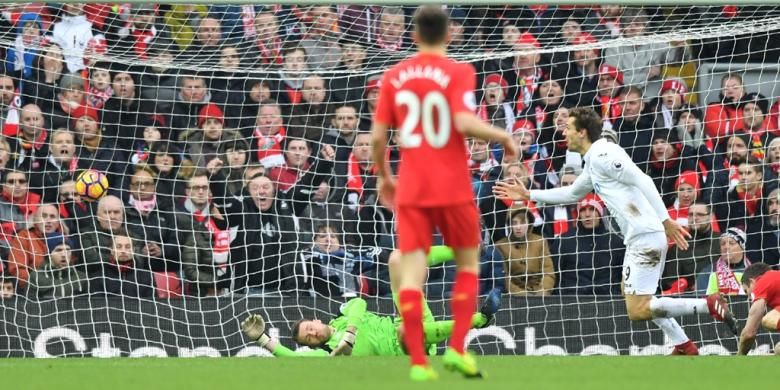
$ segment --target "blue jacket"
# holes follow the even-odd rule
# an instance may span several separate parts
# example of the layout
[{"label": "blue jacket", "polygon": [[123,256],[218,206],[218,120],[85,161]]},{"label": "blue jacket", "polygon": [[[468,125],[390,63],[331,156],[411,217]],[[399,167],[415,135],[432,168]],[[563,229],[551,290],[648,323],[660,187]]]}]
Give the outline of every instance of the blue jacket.
[{"label": "blue jacket", "polygon": [[[38,53],[38,49],[25,48],[22,54],[23,58],[23,66],[21,70],[21,77],[24,79],[29,79],[32,75],[34,67],[34,62]],[[39,15],[35,13],[24,13],[19,18],[16,26],[17,34],[17,42],[20,42],[23,30],[25,25],[30,22],[36,23],[43,34],[42,25]],[[15,67],[19,53],[17,53],[16,47],[9,47],[6,53],[5,65],[6,71],[10,74],[14,73],[17,71]]]}]

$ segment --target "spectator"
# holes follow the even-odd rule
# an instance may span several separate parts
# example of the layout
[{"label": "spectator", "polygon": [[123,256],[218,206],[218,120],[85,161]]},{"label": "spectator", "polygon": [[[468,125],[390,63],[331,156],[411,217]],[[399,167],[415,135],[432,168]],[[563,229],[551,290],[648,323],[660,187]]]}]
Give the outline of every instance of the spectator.
[{"label": "spectator", "polygon": [[301,102],[302,96],[301,90],[303,86],[303,82],[308,71],[307,66],[307,53],[303,48],[292,42],[287,42],[282,49],[283,62],[278,74],[278,79],[273,81],[271,85],[271,89],[273,93],[273,97],[283,109],[286,114],[289,114],[293,106]]},{"label": "spectator", "polygon": [[[59,185],[64,181],[74,179],[76,173],[79,168],[79,161],[76,155],[76,147],[74,137],[72,133],[66,129],[59,129],[54,131],[51,137],[51,144],[49,150],[49,156],[45,161],[41,170],[31,175],[31,182],[33,190],[42,195],[43,201],[47,203],[53,203],[57,201],[57,194]],[[86,165],[82,161],[82,168]]]},{"label": "spectator", "polygon": [[373,116],[376,108],[376,103],[379,93],[381,78],[379,75],[374,75],[367,78],[362,98],[361,115],[361,122],[359,126],[362,129],[370,129],[373,120]]},{"label": "spectator", "polygon": [[721,87],[720,100],[717,102],[709,103],[706,108],[704,120],[705,128],[705,133],[716,144],[724,142],[726,136],[739,130],[744,129],[744,121],[739,119],[743,117],[743,111],[742,102],[745,96],[742,77],[738,74],[730,73],[725,75],[721,79]]},{"label": "spectator", "polygon": [[40,108],[34,104],[28,104],[23,106],[20,113],[19,130],[15,137],[9,137],[8,139],[12,152],[15,156],[14,166],[27,171],[40,169],[49,151],[49,134],[45,120]]},{"label": "spectator", "polygon": [[270,66],[282,64],[282,56],[281,51],[285,38],[280,32],[277,18],[270,8],[266,8],[256,14],[254,21],[255,36],[247,38],[249,42],[245,43],[248,48],[246,61],[250,64],[254,64],[258,66]]},{"label": "spectator", "polygon": [[764,198],[775,186],[770,183],[763,183],[763,168],[760,162],[751,156],[747,161],[739,164],[737,169],[738,179],[737,185],[725,191],[721,190],[714,194],[712,201],[715,206],[715,213],[718,219],[721,231],[725,231],[730,227],[739,227],[743,229],[748,225],[751,217],[760,215]]},{"label": "spectator", "polygon": [[232,271],[231,273],[230,251],[238,233],[233,229],[229,229],[226,221],[212,203],[207,171],[196,171],[187,183],[186,198],[182,206],[176,212],[176,224],[179,235],[179,250],[181,251],[182,269],[187,280],[192,283],[196,294],[200,296],[211,295],[218,295],[230,286]]},{"label": "spectator", "polygon": [[555,112],[560,106],[565,105],[563,95],[565,88],[565,78],[556,78],[560,75],[552,74],[546,74],[541,80],[533,95],[533,99],[522,115],[529,120],[535,123],[537,130],[541,130],[545,126],[549,125],[552,121],[551,114]]},{"label": "spectator", "polygon": [[220,158],[226,163],[227,173],[227,185],[230,193],[236,194],[240,194],[243,190],[245,183],[244,177],[246,172],[251,167],[261,168],[264,175],[265,171],[265,167],[258,163],[254,163],[254,165],[250,165],[250,156],[248,143],[243,139],[235,139],[223,143],[220,147]]},{"label": "spectator", "polygon": [[[101,262],[108,262],[111,254],[111,241],[114,236],[127,233],[125,219],[125,213],[126,209],[121,199],[112,195],[102,197],[98,202],[92,224],[86,224],[84,231],[77,237],[80,241],[79,245],[83,250],[83,259],[88,268],[88,271],[92,274],[100,271],[101,266]],[[142,242],[136,242],[139,246]],[[141,250],[136,247],[136,251]]]},{"label": "spectator", "polygon": [[128,17],[127,25],[119,28],[112,48],[115,53],[124,56],[141,60],[149,60],[151,56],[149,50],[152,46],[159,45],[163,45],[168,46],[172,45],[170,33],[166,27],[155,22],[157,18],[155,5],[151,4],[134,4]]},{"label": "spectator", "polygon": [[160,119],[152,119],[148,114],[154,111],[152,100],[143,99],[138,89],[133,69],[124,68],[120,65],[113,65],[112,73],[113,77],[112,88],[114,93],[112,97],[107,100],[102,110],[100,122],[104,125],[104,134],[106,138],[115,142],[118,149],[126,153],[132,150],[136,143],[143,138],[144,127],[157,123],[158,126],[164,124]]},{"label": "spectator", "polygon": [[46,48],[41,50],[36,58],[33,74],[29,82],[23,83],[22,88],[23,101],[27,104],[34,104],[41,108],[42,112],[51,112],[53,106],[57,101],[56,95],[58,82],[62,76],[65,65],[61,47],[55,44],[51,44]]},{"label": "spectator", "polygon": [[[288,292],[296,288],[293,269],[299,242],[293,211],[287,199],[278,193],[271,179],[265,176],[255,176],[248,182],[246,196],[239,198],[227,193],[225,184],[226,178],[221,169],[223,162],[216,159],[211,161],[207,167],[211,175],[209,185],[220,214],[224,216],[229,227],[239,232],[234,251],[231,252],[231,260],[238,265],[235,270],[237,279],[235,285],[237,290],[258,289],[268,292],[275,291]],[[245,218],[249,215],[257,216],[253,218]]]},{"label": "spectator", "polygon": [[493,168],[501,164],[495,160],[490,152],[488,141],[478,138],[472,138],[467,142],[469,143],[470,159],[468,162],[472,178],[472,186],[475,194],[482,194],[481,185],[490,178],[490,174]]},{"label": "spectator", "polygon": [[685,227],[688,226],[689,216],[689,207],[695,203],[701,196],[701,181],[698,173],[691,170],[687,170],[680,173],[674,183],[673,204],[667,208],[670,218],[675,221],[681,226]]},{"label": "spectator", "polygon": [[331,97],[330,101],[333,103],[343,103],[355,105],[363,98],[363,88],[366,83],[364,71],[367,67],[367,63],[368,57],[366,47],[359,41],[355,41],[346,37],[341,40],[341,53],[340,64],[335,68],[333,77],[328,77],[328,88],[331,93]]},{"label": "spectator", "polygon": [[77,262],[77,258],[73,254],[74,245],[72,241],[59,232],[47,234],[46,239],[47,252],[45,265],[31,273],[28,293],[28,297],[47,298],[67,298],[82,295],[89,292],[89,282],[85,267]]},{"label": "spectator", "polygon": [[[609,47],[604,50],[604,62],[623,70],[626,84],[646,89],[649,81],[657,79],[661,74],[661,66],[674,61],[671,57],[669,43],[650,42],[642,44],[624,45]],[[620,17],[621,37],[628,39],[638,39],[648,34],[647,30],[649,19],[643,10],[631,9],[626,9]]]},{"label": "spectator", "polygon": [[496,248],[503,258],[504,272],[507,278],[507,289],[510,295],[550,295],[555,285],[555,274],[549,248],[546,241],[542,236],[530,231],[535,217],[528,207],[524,206],[513,206],[507,214],[508,218],[507,222],[509,233],[506,237],[496,242]]},{"label": "spectator", "polygon": [[251,149],[257,153],[252,155],[254,161],[258,161],[268,168],[284,164],[284,158],[282,152],[282,143],[286,136],[286,131],[283,125],[282,113],[278,104],[273,101],[265,101],[261,103],[256,120]]},{"label": "spectator", "polygon": [[80,168],[90,168],[106,173],[110,183],[118,184],[123,182],[127,158],[123,151],[116,148],[116,141],[103,136],[103,130],[98,121],[98,114],[94,109],[83,106],[72,113],[72,127],[78,141],[77,159],[83,162]]},{"label": "spectator", "polygon": [[6,50],[5,59],[5,69],[8,74],[15,74],[21,79],[28,80],[31,78],[34,71],[35,60],[38,55],[39,48],[44,41],[42,25],[39,14],[27,12],[20,15],[16,23],[16,29],[17,33],[13,47]]},{"label": "spectator", "polygon": [[20,101],[17,97],[18,93],[16,90],[15,79],[9,76],[0,75],[0,130],[4,136],[15,136],[18,132],[19,121],[18,118],[18,110],[20,107]]},{"label": "spectator", "polygon": [[285,164],[271,168],[268,176],[275,184],[276,188],[280,191],[286,192],[300,180],[301,176],[310,171],[317,175],[330,175],[333,167],[332,162],[335,156],[333,148],[328,145],[323,146],[321,152],[323,159],[318,159],[312,168],[310,160],[312,153],[311,147],[306,140],[291,138],[287,138],[284,143]]},{"label": "spectator", "polygon": [[[564,67],[568,67],[566,87],[566,95],[570,101],[577,103],[577,105],[586,105],[596,101],[597,91],[599,90],[600,72],[599,62],[600,56],[600,51],[596,49],[573,50],[566,59],[554,60],[552,65],[559,68]],[[589,33],[582,32],[572,38],[571,45],[580,45],[593,44],[597,43],[596,39]],[[609,93],[605,93],[606,96],[614,96],[613,93],[610,87]],[[564,28],[571,21],[571,17],[563,26]],[[617,94],[617,90],[613,92]]]},{"label": "spectator", "polygon": [[[139,91],[135,91],[135,86],[132,87],[133,96],[128,96],[131,100],[137,97],[141,99],[141,103],[150,108],[140,111],[145,114],[152,112],[152,106],[157,113],[170,113],[177,94],[177,70],[173,62],[174,56],[171,49],[162,45],[156,44],[149,47],[148,52],[149,60],[149,64],[140,75],[140,87]],[[133,104],[128,101],[125,104]]]},{"label": "spectator", "polygon": [[[262,102],[266,102],[271,101],[271,87],[267,80],[250,76],[246,81],[242,91],[246,91],[239,111],[231,115],[238,118],[236,122],[234,118],[227,118],[227,123],[238,123],[233,127],[239,130],[243,138],[250,138],[256,126],[256,122]],[[227,109],[229,114],[231,111],[231,105]]]},{"label": "spectator", "polygon": [[[65,180],[58,187],[58,194],[56,202],[52,202],[58,206],[59,215],[65,231],[71,232],[72,235],[77,235],[80,231],[78,224],[79,220],[73,211],[75,207],[86,206],[82,201],[80,195],[77,194],[75,190],[75,182],[72,180]],[[86,207],[79,211],[87,212]]]},{"label": "spectator", "polygon": [[218,157],[221,143],[241,137],[239,133],[233,130],[228,129],[224,129],[225,120],[223,112],[220,107],[212,103],[208,103],[201,108],[198,114],[197,130],[189,130],[181,133],[180,140],[187,145],[185,151],[195,165],[201,168],[205,167],[207,162],[214,158]]},{"label": "spectator", "polygon": [[327,97],[328,93],[325,88],[326,84],[322,77],[315,75],[311,75],[304,79],[302,84],[300,104],[295,105],[292,109],[290,124],[290,131],[295,131],[295,136],[302,137],[318,143],[323,142],[327,118],[329,114],[329,110],[327,104]]},{"label": "spectator", "polygon": [[[556,172],[561,169],[567,160],[568,151],[565,136],[569,115],[569,108],[563,104],[555,109],[547,122],[542,125],[537,141],[541,156],[546,158],[545,163],[549,166],[551,170]],[[547,180],[539,184],[548,185]]]},{"label": "spectator", "polygon": [[618,38],[621,34],[621,18],[620,18],[624,11],[624,6],[620,5],[601,5],[596,7],[596,17],[599,18],[599,26],[605,31],[604,38]]},{"label": "spectator", "polygon": [[699,164],[707,171],[712,172],[714,163],[711,148],[712,144],[704,134],[703,127],[701,120],[701,112],[697,109],[690,106],[683,106],[680,110],[676,123],[672,131],[676,132],[680,141],[686,146],[695,150],[699,159]]},{"label": "spectator", "polygon": [[[483,195],[478,198],[478,203],[483,220],[485,233],[490,237],[489,243],[495,243],[506,237],[507,233],[505,227],[507,219],[507,211],[513,202],[500,199],[493,195],[491,187],[484,190]],[[496,169],[501,179],[519,181],[525,184],[527,188],[531,188],[528,170],[524,164],[513,163],[504,165]],[[532,208],[532,210],[536,215],[536,210]],[[533,225],[537,225],[536,220]]]},{"label": "spectator", "polygon": [[765,179],[770,181],[780,178],[780,137],[777,137],[768,142],[765,153]]},{"label": "spectator", "polygon": [[80,73],[73,73],[71,74],[65,74],[60,78],[57,96],[57,101],[52,107],[51,111],[46,113],[49,117],[50,129],[54,129],[64,127],[68,127],[69,118],[75,110],[86,104],[85,97],[86,96],[84,87],[85,83]]},{"label": "spectator", "polygon": [[149,168],[153,171],[157,178],[156,185],[156,193],[158,208],[162,210],[172,210],[177,206],[184,195],[184,165],[181,158],[182,152],[170,142],[164,141],[155,143],[149,151]]},{"label": "spectator", "polygon": [[332,187],[330,183],[334,181],[332,177],[331,180],[323,180],[315,190],[310,203],[305,206],[300,216],[301,234],[301,238],[303,242],[313,242],[312,237],[314,235],[316,225],[322,221],[328,221],[339,231],[343,233],[343,244],[357,245],[359,241],[356,236],[357,228],[356,226],[357,216],[356,212],[347,205],[340,201],[339,195],[343,196],[343,192],[336,188]]},{"label": "spectator", "polygon": [[177,45],[180,51],[186,50],[192,43],[196,36],[196,30],[200,23],[201,19],[207,17],[208,13],[208,5],[199,5],[189,4],[187,5],[173,5],[169,11],[164,16],[164,24],[170,28],[172,38]]},{"label": "spectator", "polygon": [[729,295],[744,295],[745,293],[741,285],[741,280],[742,272],[752,263],[745,255],[746,234],[742,229],[733,227],[726,230],[720,237],[720,256],[715,262],[705,266],[697,276],[696,289],[699,295],[705,295],[717,293]]},{"label": "spectator", "polygon": [[12,157],[11,152],[11,148],[8,142],[5,138],[0,138],[0,177],[4,177],[5,170],[9,167],[9,163]]},{"label": "spectator", "polygon": [[[661,287],[665,294],[675,294],[696,290],[696,278],[704,268],[710,265],[719,252],[719,241],[717,233],[713,231],[714,224],[710,206],[705,203],[697,202],[689,205],[686,225],[691,235],[689,249],[683,250],[676,246],[670,247],[661,282]],[[676,221],[680,222],[679,215]]]},{"label": "spectator", "polygon": [[659,99],[652,105],[655,109],[656,118],[653,128],[659,128],[672,129],[678,122],[678,118],[682,111],[688,89],[684,82],[678,79],[667,79],[662,82]]},{"label": "spectator", "polygon": [[59,22],[53,24],[52,31],[52,38],[53,42],[60,46],[65,54],[64,58],[67,66],[68,72],[77,72],[85,67],[84,60],[84,53],[90,40],[94,38],[92,23],[85,17],[83,4],[72,3],[63,5],[64,14]]},{"label": "spectator", "polygon": [[16,294],[17,286],[17,282],[16,278],[10,275],[0,272],[0,299],[9,299],[13,298]]},{"label": "spectator", "polygon": [[31,273],[35,270],[43,267],[48,252],[46,241],[47,235],[57,232],[62,233],[63,228],[57,208],[51,204],[42,204],[36,211],[30,222],[32,226],[28,229],[18,231],[18,235],[10,240],[10,252],[8,260],[8,272],[17,277],[19,288],[25,288]]},{"label": "spectator", "polygon": [[377,183],[371,155],[371,134],[366,132],[358,132],[355,137],[352,152],[349,156],[346,168],[346,203],[353,211],[357,211],[359,208],[367,199],[376,197]]},{"label": "spectator", "polygon": [[406,28],[406,22],[403,8],[397,7],[385,6],[382,10],[378,20],[378,24],[376,28],[375,45],[376,48],[383,51],[396,52],[406,48],[407,44],[404,37]]},{"label": "spectator", "polygon": [[746,245],[746,257],[754,260],[760,262],[775,266],[780,263],[780,189],[775,188],[769,194],[765,200],[765,208],[762,215],[754,218],[747,224],[746,229],[747,240]]},{"label": "spectator", "polygon": [[467,20],[467,10],[460,7],[449,7],[449,29],[450,39],[448,47],[448,51],[458,52],[462,52],[473,49],[471,39],[468,37],[466,24]]},{"label": "spectator", "polygon": [[515,81],[518,88],[515,97],[515,109],[517,113],[521,113],[531,105],[534,94],[539,85],[539,83],[544,77],[544,73],[538,65],[541,59],[541,57],[538,51],[541,47],[539,41],[531,34],[527,32],[520,35],[519,39],[513,44],[513,51],[520,51],[515,57],[511,68],[515,74],[507,78],[509,82]]},{"label": "spectator", "polygon": [[91,283],[91,293],[111,295],[134,298],[149,298],[153,297],[154,287],[152,273],[146,269],[143,260],[137,259],[134,249],[133,239],[127,234],[118,233],[111,238],[111,255],[102,265],[102,274]]},{"label": "spectator", "polygon": [[[2,194],[0,201],[4,210],[3,214],[9,216],[18,214],[24,221],[34,214],[40,203],[41,196],[30,191],[28,177],[24,172],[15,170],[6,170],[4,176],[4,182]],[[15,221],[19,218],[17,216],[3,220],[11,221]]]},{"label": "spectator", "polygon": [[336,107],[330,117],[330,128],[326,134],[332,140],[332,144],[336,149],[337,161],[346,161],[357,134],[359,121],[357,109],[351,105],[344,104]]},{"label": "spectator", "polygon": [[556,269],[558,273],[558,295],[620,295],[620,290],[622,260],[625,250],[622,240],[616,235],[609,232],[602,222],[604,209],[599,199],[589,195],[580,201],[577,206],[578,215],[576,228],[564,234],[550,246],[553,257],[556,261]]},{"label": "spectator", "polygon": [[86,104],[90,107],[97,109],[102,109],[106,101],[111,98],[113,94],[113,90],[111,86],[111,77],[107,64],[98,64],[88,68],[89,74],[89,82],[88,80],[89,89],[86,95]]},{"label": "spectator", "polygon": [[308,68],[314,71],[324,71],[331,70],[338,65],[341,57],[341,49],[338,43],[337,17],[332,6],[315,6],[310,7],[306,15],[310,22],[302,39],[300,44],[307,54],[307,60]]},{"label": "spectator", "polygon": [[621,96],[622,112],[621,117],[616,120],[614,124],[614,129],[618,134],[619,140],[619,144],[628,154],[637,165],[644,171],[650,158],[652,138],[652,117],[644,114],[644,110],[643,91],[635,87],[630,87],[625,90]]},{"label": "spectator", "polygon": [[[572,205],[557,205],[555,206],[547,206],[542,209],[543,220],[545,223],[543,230],[544,236],[553,238],[558,237],[574,229],[575,225],[573,221],[576,221],[576,207]],[[565,187],[571,185],[576,179],[582,171],[581,167],[576,165],[565,165],[560,169],[557,177],[559,181],[554,185],[557,187]]]},{"label": "spectator", "polygon": [[193,64],[203,67],[213,66],[218,63],[222,46],[222,29],[220,21],[210,16],[207,16],[200,19],[198,23],[195,38],[187,48],[181,50],[178,59],[182,62]]},{"label": "spectator", "polygon": [[326,296],[356,296],[360,291],[361,287],[359,279],[362,273],[374,267],[374,259],[359,252],[355,252],[345,247],[342,243],[341,233],[336,227],[329,224],[322,224],[316,228],[314,243],[313,247],[300,255],[303,267],[307,268],[303,275],[311,275],[310,280],[304,280],[304,286],[311,286],[315,293]]},{"label": "spectator", "polygon": [[751,140],[754,152],[758,152],[757,158],[763,159],[763,147],[775,136],[767,130],[769,130],[766,115],[769,109],[768,102],[763,94],[756,93],[751,93],[744,96],[742,107],[743,111],[743,122],[744,132],[751,136]]},{"label": "spectator", "polygon": [[511,102],[505,102],[508,91],[508,82],[498,73],[493,73],[486,76],[483,81],[483,97],[482,102],[477,110],[477,115],[483,120],[497,127],[504,128],[510,133],[514,127],[515,117]]},{"label": "spectator", "polygon": [[174,209],[162,210],[157,202],[156,187],[156,178],[152,170],[140,168],[130,177],[128,203],[125,211],[126,227],[127,231],[134,237],[143,237],[143,246],[140,252],[135,256],[143,255],[145,262],[155,271],[176,271],[179,267],[178,249],[176,245],[176,234],[170,214]]},{"label": "spectator", "polygon": [[[604,128],[615,128],[614,123],[622,116],[622,105],[623,97],[628,92],[623,89],[624,83],[623,72],[611,65],[607,64],[602,64],[599,68],[596,95],[594,106],[598,107],[604,122]],[[643,93],[638,89],[633,92],[640,92],[640,99]]]},{"label": "spectator", "polygon": [[[133,148],[133,152],[130,157],[130,164],[134,166],[141,164],[150,164],[150,149],[156,144],[160,142],[164,139],[168,139],[166,129],[162,126],[162,117],[156,116],[150,120],[153,122],[143,127],[143,139],[136,141],[136,142]],[[166,131],[165,137],[163,135],[163,131]]]},{"label": "spectator", "polygon": [[197,128],[200,110],[211,101],[211,94],[203,77],[196,74],[191,73],[180,76],[179,81],[179,92],[173,105],[173,110],[170,121],[171,135],[171,139],[179,139],[179,132]]},{"label": "spectator", "polygon": [[[718,197],[722,200],[726,191],[733,190],[735,186],[739,183],[738,170],[738,166],[747,161],[751,153],[750,149],[751,145],[749,137],[741,132],[729,135],[725,141],[725,153],[715,155],[712,190],[712,197]],[[715,203],[713,198],[713,205]]]},{"label": "spectator", "polygon": [[681,173],[686,171],[695,172],[697,165],[696,152],[678,141],[676,133],[663,128],[657,128],[653,133],[650,155],[650,159],[648,163],[646,172],[652,179],[667,208],[675,202],[676,180]]}]

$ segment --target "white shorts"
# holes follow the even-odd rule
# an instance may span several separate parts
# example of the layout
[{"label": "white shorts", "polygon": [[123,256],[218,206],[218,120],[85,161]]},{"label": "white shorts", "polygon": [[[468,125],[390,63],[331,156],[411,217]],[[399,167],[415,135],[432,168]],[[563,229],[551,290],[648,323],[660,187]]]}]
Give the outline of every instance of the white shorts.
[{"label": "white shorts", "polygon": [[623,271],[624,295],[654,295],[658,287],[660,278],[663,271],[668,248],[667,236],[662,232],[641,234],[635,237],[628,243],[624,260]]}]

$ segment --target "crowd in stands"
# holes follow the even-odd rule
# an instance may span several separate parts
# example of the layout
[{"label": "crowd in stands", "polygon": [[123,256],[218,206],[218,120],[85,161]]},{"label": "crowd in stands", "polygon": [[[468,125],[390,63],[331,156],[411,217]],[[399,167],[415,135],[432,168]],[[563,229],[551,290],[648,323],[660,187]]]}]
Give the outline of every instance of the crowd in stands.
[{"label": "crowd in stands", "polygon": [[[330,295],[389,295],[387,259],[394,245],[393,211],[379,205],[369,131],[383,69],[410,54],[414,47],[409,29],[413,7],[106,4],[67,4],[57,7],[32,3],[4,5],[0,18],[0,129],[0,180],[0,296],[25,295],[32,299],[102,294],[138,297],[205,296],[239,292]],[[778,51],[760,43],[779,38],[772,34],[726,39],[664,42],[640,40],[660,26],[704,25],[774,15],[777,11],[753,7],[631,8],[607,5],[590,7],[539,6],[450,7],[451,53],[486,54],[472,63],[478,72],[478,116],[511,133],[521,153],[517,160],[505,159],[500,148],[478,140],[469,140],[475,197],[483,216],[481,289],[500,287],[512,295],[619,295],[624,246],[602,201],[594,194],[568,206],[518,205],[493,197],[492,187],[498,179],[515,179],[539,190],[570,185],[581,172],[582,156],[567,151],[564,131],[571,107],[591,107],[603,117],[606,137],[619,144],[654,181],[672,218],[688,228],[693,238],[687,251],[671,247],[659,292],[667,294],[741,293],[740,272],[752,262],[780,263],[780,100],[749,89],[739,71],[721,75],[719,100],[706,101],[694,90],[696,67],[703,62],[777,62]],[[111,182],[107,196],[93,202],[75,191],[74,178],[87,168],[102,171]],[[539,54],[540,49],[607,42],[616,38],[636,39],[636,43]],[[430,271],[431,291],[447,295],[448,267],[439,267]],[[394,168],[401,156],[395,142],[388,151]]]}]

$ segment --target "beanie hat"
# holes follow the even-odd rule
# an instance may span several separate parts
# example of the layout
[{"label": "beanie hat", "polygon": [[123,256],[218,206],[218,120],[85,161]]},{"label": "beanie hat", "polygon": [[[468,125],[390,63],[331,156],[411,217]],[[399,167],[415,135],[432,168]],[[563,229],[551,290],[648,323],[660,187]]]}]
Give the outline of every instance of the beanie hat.
[{"label": "beanie hat", "polygon": [[727,230],[720,237],[728,237],[734,239],[740,246],[744,251],[746,242],[746,233],[741,229],[736,227],[732,227]]},{"label": "beanie hat", "polygon": [[541,48],[541,44],[540,43],[534,36],[534,35],[526,31],[521,34],[516,42],[516,44],[523,45],[530,45],[537,49]]},{"label": "beanie hat", "polygon": [[536,128],[532,122],[526,119],[519,119],[514,122],[513,128],[513,133],[517,133],[526,131],[531,133],[534,137],[533,138],[535,139]]},{"label": "beanie hat", "polygon": [[377,75],[368,78],[365,85],[364,93],[364,97],[368,95],[369,92],[375,89],[379,89],[381,86],[381,76]]},{"label": "beanie hat", "polygon": [[224,114],[220,107],[213,103],[208,103],[199,110],[197,125],[199,129],[207,119],[211,118],[216,119],[224,126]]},{"label": "beanie hat", "polygon": [[505,97],[508,93],[508,82],[498,73],[491,73],[486,76],[483,82],[483,88],[486,88],[490,84],[498,84],[501,88]]},{"label": "beanie hat", "polygon": [[578,212],[582,209],[586,207],[592,207],[598,212],[600,216],[604,216],[604,208],[599,197],[596,195],[591,193],[582,198],[577,205],[577,210]]},{"label": "beanie hat", "polygon": [[46,234],[46,240],[48,251],[49,253],[53,252],[55,248],[61,245],[66,245],[70,248],[73,248],[72,242],[65,236],[64,236],[62,232],[54,232]]},{"label": "beanie hat", "polygon": [[609,76],[616,80],[620,85],[624,85],[624,79],[623,74],[617,67],[607,64],[602,64],[599,68],[599,76]]},{"label": "beanie hat", "polygon": [[90,118],[99,123],[100,122],[98,112],[95,108],[84,105],[81,105],[75,109],[71,113],[72,125],[74,129],[77,122],[80,118],[85,116]]},{"label": "beanie hat", "polygon": [[668,79],[663,81],[659,94],[662,95],[668,91],[673,91],[679,94],[683,97],[688,91],[687,85],[679,79]]},{"label": "beanie hat", "polygon": [[743,105],[749,103],[753,103],[761,110],[764,115],[767,115],[769,110],[769,103],[763,94],[753,92],[755,93],[750,93],[746,95],[743,99]]},{"label": "beanie hat", "polygon": [[75,73],[67,73],[62,75],[59,81],[58,87],[62,90],[67,90],[77,88],[79,87],[84,88],[84,80],[81,74]]},{"label": "beanie hat", "polygon": [[693,187],[697,197],[700,195],[701,184],[699,176],[697,172],[688,170],[681,173],[676,180],[674,185],[674,189],[678,190],[681,184],[687,184]]}]

